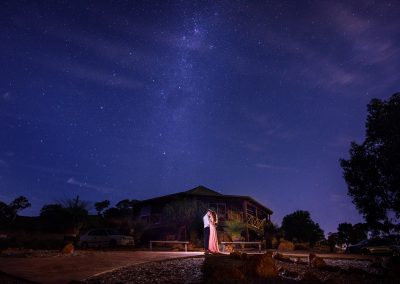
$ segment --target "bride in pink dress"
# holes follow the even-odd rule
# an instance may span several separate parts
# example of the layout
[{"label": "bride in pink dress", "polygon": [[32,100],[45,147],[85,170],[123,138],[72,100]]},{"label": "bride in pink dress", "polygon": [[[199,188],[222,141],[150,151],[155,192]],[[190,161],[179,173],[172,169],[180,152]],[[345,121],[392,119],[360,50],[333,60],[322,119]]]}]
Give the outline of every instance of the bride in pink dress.
[{"label": "bride in pink dress", "polygon": [[209,246],[209,251],[212,253],[219,253],[218,238],[217,236],[216,225],[218,223],[218,219],[217,215],[213,210],[210,215],[210,227]]}]

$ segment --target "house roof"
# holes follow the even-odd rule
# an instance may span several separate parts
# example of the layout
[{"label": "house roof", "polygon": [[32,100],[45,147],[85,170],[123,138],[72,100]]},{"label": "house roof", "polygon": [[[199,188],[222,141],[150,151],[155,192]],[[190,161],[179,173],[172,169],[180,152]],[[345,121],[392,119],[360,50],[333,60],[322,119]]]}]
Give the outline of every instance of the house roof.
[{"label": "house roof", "polygon": [[182,193],[194,195],[214,196],[222,196],[222,194],[208,188],[201,185],[190,190],[183,192]]},{"label": "house roof", "polygon": [[180,196],[207,196],[221,198],[243,199],[249,200],[250,201],[265,209],[271,214],[274,212],[259,202],[255,200],[249,196],[231,195],[225,195],[201,185],[198,186],[189,190],[172,194],[157,197],[141,201],[143,203],[148,203],[153,201],[167,199]]}]

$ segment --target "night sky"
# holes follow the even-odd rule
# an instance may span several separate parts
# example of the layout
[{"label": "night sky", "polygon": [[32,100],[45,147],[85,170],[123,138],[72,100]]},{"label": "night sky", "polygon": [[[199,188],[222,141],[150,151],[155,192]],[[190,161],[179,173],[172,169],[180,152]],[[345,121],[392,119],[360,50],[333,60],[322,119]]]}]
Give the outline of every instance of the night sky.
[{"label": "night sky", "polygon": [[8,202],[20,195],[26,196],[33,205],[22,214],[37,215],[44,204],[55,203],[78,195],[83,199],[92,202],[108,199],[113,203],[123,199],[143,199],[188,190],[201,184],[224,194],[249,195],[273,210],[272,220],[280,225],[282,217],[299,209],[310,211],[312,219],[320,224],[324,232],[336,231],[338,223],[363,221],[349,198],[338,159],[347,158],[350,141],[362,142],[364,138],[367,103],[373,98],[387,99],[400,88],[400,1],[272,1],[33,1],[0,1],[0,18],[0,200]]}]

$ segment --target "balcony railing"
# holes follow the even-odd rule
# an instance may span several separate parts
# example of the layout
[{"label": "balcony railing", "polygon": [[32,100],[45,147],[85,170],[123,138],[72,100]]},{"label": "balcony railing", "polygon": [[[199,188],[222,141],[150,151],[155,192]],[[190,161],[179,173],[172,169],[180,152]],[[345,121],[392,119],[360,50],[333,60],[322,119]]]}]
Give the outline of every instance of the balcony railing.
[{"label": "balcony railing", "polygon": [[254,228],[255,229],[261,229],[264,223],[264,220],[258,218],[252,214],[248,212],[246,214],[246,218],[243,218],[243,212],[228,210],[227,213],[227,220],[237,220],[245,223],[249,226]]},{"label": "balcony railing", "polygon": [[260,229],[263,227],[265,221],[256,217],[257,216],[252,215],[248,213],[247,214],[246,223],[252,227],[253,227],[259,230]]}]

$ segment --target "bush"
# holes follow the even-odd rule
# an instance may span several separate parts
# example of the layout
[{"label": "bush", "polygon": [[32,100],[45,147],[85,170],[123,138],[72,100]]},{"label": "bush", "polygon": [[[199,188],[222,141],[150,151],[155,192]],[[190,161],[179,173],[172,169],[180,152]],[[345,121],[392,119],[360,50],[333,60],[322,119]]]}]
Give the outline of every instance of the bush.
[{"label": "bush", "polygon": [[241,238],[241,234],[246,228],[246,224],[240,221],[236,220],[232,220],[230,221],[226,221],[225,224],[224,230],[231,238],[233,242],[235,239],[239,239]]},{"label": "bush", "polygon": [[30,232],[20,231],[18,232],[14,232],[10,242],[8,243],[8,247],[14,247],[32,249],[55,250],[59,250],[63,247],[64,243],[64,235],[60,234],[49,234],[37,232]]},{"label": "bush", "polygon": [[310,246],[309,243],[296,243],[295,246],[295,248],[293,249],[298,250],[310,250]]},{"label": "bush", "polygon": [[293,251],[295,248],[294,244],[291,242],[286,240],[282,240],[279,245],[278,248],[278,250],[285,251]]}]

